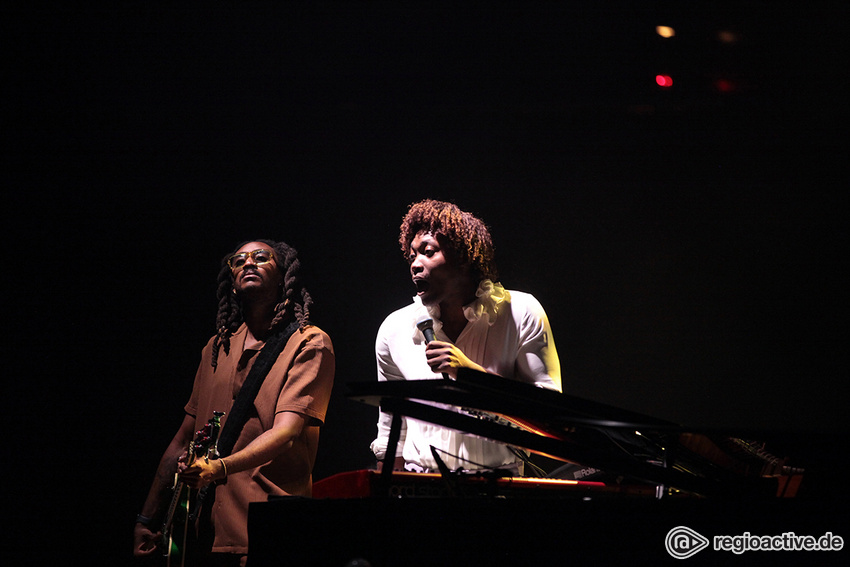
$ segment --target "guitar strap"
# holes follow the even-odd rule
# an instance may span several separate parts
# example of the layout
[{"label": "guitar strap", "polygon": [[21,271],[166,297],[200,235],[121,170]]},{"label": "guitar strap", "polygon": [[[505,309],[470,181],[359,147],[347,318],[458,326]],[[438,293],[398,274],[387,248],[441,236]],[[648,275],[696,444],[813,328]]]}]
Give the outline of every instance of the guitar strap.
[{"label": "guitar strap", "polygon": [[[220,458],[228,456],[231,452],[249,416],[250,410],[264,380],[292,335],[299,326],[298,321],[292,321],[284,330],[269,337],[260,351],[234,402],[218,439],[217,450]],[[195,509],[190,516],[191,521],[196,519],[204,501],[214,490],[215,484],[210,484],[200,490],[196,502]]]},{"label": "guitar strap", "polygon": [[264,380],[291,336],[299,326],[297,321],[293,321],[284,330],[269,337],[258,355],[235,400],[221,432],[217,447],[220,457],[225,457],[230,454],[248,418],[250,410]]}]

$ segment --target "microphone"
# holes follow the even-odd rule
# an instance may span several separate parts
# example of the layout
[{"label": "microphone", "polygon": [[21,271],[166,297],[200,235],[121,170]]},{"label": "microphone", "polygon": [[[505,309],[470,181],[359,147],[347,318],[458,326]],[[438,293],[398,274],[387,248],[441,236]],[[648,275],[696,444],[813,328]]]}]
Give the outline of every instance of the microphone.
[{"label": "microphone", "polygon": [[[431,342],[435,340],[435,334],[433,328],[433,320],[429,318],[425,317],[416,322],[417,328],[422,332],[427,342]],[[443,372],[442,375],[445,380],[449,379],[448,373]]]},{"label": "microphone", "polygon": [[417,328],[422,332],[427,342],[435,341],[435,334],[433,328],[433,320],[430,318],[424,317],[416,323]]}]

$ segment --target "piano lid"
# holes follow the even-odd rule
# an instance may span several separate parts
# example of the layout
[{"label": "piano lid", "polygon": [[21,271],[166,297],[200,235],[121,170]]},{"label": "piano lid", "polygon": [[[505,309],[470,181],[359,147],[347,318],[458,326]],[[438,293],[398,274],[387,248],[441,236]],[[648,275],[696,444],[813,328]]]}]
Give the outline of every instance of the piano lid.
[{"label": "piano lid", "polygon": [[463,368],[458,371],[457,380],[429,380],[373,382],[357,382],[348,384],[349,398],[379,407],[383,398],[397,398],[441,403],[530,420],[540,425],[557,430],[577,426],[656,430],[685,430],[681,425],[615,407],[595,402],[518,381]]}]

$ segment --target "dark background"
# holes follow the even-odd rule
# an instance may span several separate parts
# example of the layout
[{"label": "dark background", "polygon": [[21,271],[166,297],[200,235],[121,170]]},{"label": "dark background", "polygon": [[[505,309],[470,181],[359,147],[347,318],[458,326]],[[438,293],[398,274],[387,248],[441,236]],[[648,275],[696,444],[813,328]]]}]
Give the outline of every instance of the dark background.
[{"label": "dark background", "polygon": [[[492,227],[503,284],[535,294],[548,311],[561,360],[565,390],[573,395],[673,420],[695,428],[721,428],[770,442],[767,448],[810,470],[808,494],[826,499],[845,461],[847,280],[846,163],[847,10],[842,2],[670,2],[584,3],[333,3],[195,3],[159,10],[140,2],[95,10],[61,3],[2,9],[3,175],[6,254],[6,353],[3,508],[13,521],[8,548],[30,555],[57,554],[116,565],[128,559],[131,529],[159,457],[180,421],[201,348],[213,331],[215,280],[221,256],[243,239],[281,239],[299,249],[317,306],[313,317],[334,339],[337,357],[336,385],[314,478],[369,466],[376,411],[345,399],[346,382],[374,380],[373,340],[380,321],[414,293],[395,239],[406,206],[425,197],[449,200],[479,215]],[[653,32],[659,23],[675,27],[677,37],[664,41]],[[658,72],[674,77],[671,90],[655,85]],[[720,31],[734,31],[736,43],[718,42]]]}]

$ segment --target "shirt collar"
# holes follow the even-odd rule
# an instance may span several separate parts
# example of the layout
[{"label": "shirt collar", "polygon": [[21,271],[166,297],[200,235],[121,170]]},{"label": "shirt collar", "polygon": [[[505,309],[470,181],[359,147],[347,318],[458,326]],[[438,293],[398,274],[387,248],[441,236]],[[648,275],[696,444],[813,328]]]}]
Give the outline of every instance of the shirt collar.
[{"label": "shirt collar", "polygon": [[236,334],[242,334],[242,351],[257,351],[261,350],[265,343],[255,338],[244,322]]},{"label": "shirt collar", "polygon": [[[511,299],[510,292],[499,283],[495,283],[488,279],[480,281],[476,294],[476,299],[462,308],[467,321],[474,323],[483,318],[490,326],[494,324],[499,313],[506,303],[509,303]],[[417,305],[414,323],[419,321],[427,316],[433,320],[435,334],[442,328],[439,305],[431,306],[423,305],[420,296],[414,296],[413,301]],[[421,334],[414,324],[414,336],[421,341]]]}]

